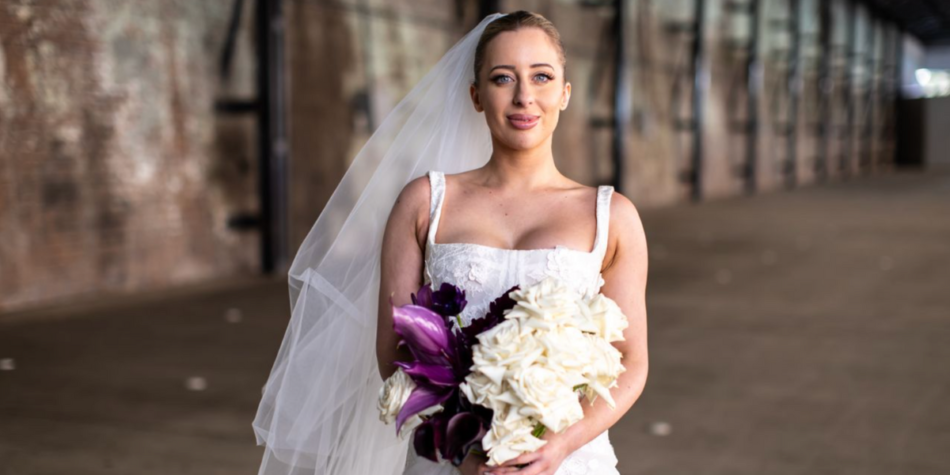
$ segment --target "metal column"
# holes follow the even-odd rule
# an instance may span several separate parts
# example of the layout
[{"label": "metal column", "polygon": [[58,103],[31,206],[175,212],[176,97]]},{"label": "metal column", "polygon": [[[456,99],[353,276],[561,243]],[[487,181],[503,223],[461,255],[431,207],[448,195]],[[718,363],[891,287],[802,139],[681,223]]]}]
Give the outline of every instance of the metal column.
[{"label": "metal column", "polygon": [[872,13],[868,11],[866,38],[868,50],[865,55],[864,60],[866,78],[864,88],[864,101],[865,105],[862,135],[862,149],[859,159],[859,170],[863,172],[870,172],[873,164],[874,116],[874,107],[876,87],[876,71],[877,67],[876,56],[877,51],[876,44],[876,22]]},{"label": "metal column", "polygon": [[627,0],[615,0],[614,23],[613,27],[615,39],[614,60],[614,78],[612,155],[613,175],[612,184],[618,191],[622,191],[622,186],[624,174],[625,148],[625,136],[628,115],[627,106],[630,102],[626,74],[627,69],[625,23]]},{"label": "metal column", "polygon": [[[757,186],[757,148],[759,128],[758,118],[759,68],[758,44],[760,16],[760,0],[746,0],[741,2],[735,0],[724,3],[726,12],[732,15],[744,17],[749,27],[749,36],[746,40],[735,45],[737,49],[741,48],[745,55],[744,76],[743,74],[746,102],[746,112],[744,120],[731,117],[730,125],[732,130],[745,134],[743,161],[736,171],[742,180],[744,191],[748,194],[755,193]],[[730,102],[740,100],[731,94],[739,89],[730,88]],[[739,112],[730,110],[726,112],[730,115]]]},{"label": "metal column", "polygon": [[788,187],[794,187],[797,182],[797,159],[798,105],[801,86],[801,73],[800,44],[801,40],[800,21],[801,10],[799,0],[787,0],[789,9],[788,28],[790,39],[787,76],[788,100],[786,139],[786,155],[783,170],[785,182]]},{"label": "metal column", "polygon": [[819,26],[820,42],[819,55],[820,55],[818,76],[817,80],[819,100],[819,121],[817,125],[818,137],[814,172],[817,181],[825,181],[828,176],[828,159],[829,137],[832,124],[831,95],[833,90],[832,65],[832,33],[833,21],[830,1],[819,1]]},{"label": "metal column", "polygon": [[844,77],[845,81],[844,96],[846,103],[846,124],[843,133],[844,144],[839,164],[842,177],[847,178],[852,172],[852,153],[854,121],[855,117],[854,102],[854,78],[853,69],[856,56],[856,5],[855,0],[848,0],[849,11],[847,48]]},{"label": "metal column", "polygon": [[704,32],[705,0],[694,0],[693,36],[691,49],[692,55],[692,69],[693,81],[691,107],[692,148],[691,153],[691,168],[689,179],[691,186],[691,198],[695,201],[701,200],[703,196],[702,182],[703,170],[703,103],[705,95],[705,72],[704,65],[705,61],[703,43]]},{"label": "metal column", "polygon": [[891,158],[891,165],[895,165],[900,162],[898,155],[901,148],[900,140],[902,123],[901,118],[902,80],[903,58],[903,32],[901,28],[896,25],[893,27],[895,39],[895,64],[893,73],[894,77],[892,104],[893,110],[893,129],[894,139],[893,154]]},{"label": "metal column", "polygon": [[479,22],[487,16],[491,14],[500,12],[500,0],[479,0],[479,16],[477,20]]},{"label": "metal column", "polygon": [[[285,27],[280,0],[256,0],[255,24],[257,45],[256,91],[257,97],[252,100],[218,100],[215,105],[215,111],[220,114],[253,114],[257,116],[258,140],[258,183],[259,213],[240,212],[230,216],[227,224],[229,228],[241,230],[258,229],[261,234],[261,270],[265,273],[284,272],[288,266],[289,230],[288,207],[288,169],[289,165],[286,126],[286,113],[283,40]],[[221,78],[225,80],[230,76],[232,59],[243,10],[244,0],[235,0],[222,54],[219,65]]]},{"label": "metal column", "polygon": [[259,43],[259,57],[257,69],[258,81],[259,139],[259,183],[260,189],[262,270],[266,273],[282,272],[288,265],[288,151],[285,118],[284,46],[283,42],[285,25],[281,7],[281,0],[257,0],[257,36]]},{"label": "metal column", "polygon": [[759,129],[758,111],[759,103],[758,98],[760,87],[760,67],[758,53],[759,26],[760,20],[760,0],[749,0],[750,39],[747,48],[746,78],[747,84],[747,116],[746,161],[743,173],[745,180],[745,188],[747,193],[755,193],[757,186],[757,152]]}]

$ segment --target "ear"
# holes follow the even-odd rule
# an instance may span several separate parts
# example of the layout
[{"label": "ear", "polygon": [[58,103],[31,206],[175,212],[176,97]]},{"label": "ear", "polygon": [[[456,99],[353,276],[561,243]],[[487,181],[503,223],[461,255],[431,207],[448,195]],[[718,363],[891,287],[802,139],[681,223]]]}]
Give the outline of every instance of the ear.
[{"label": "ear", "polygon": [[560,108],[562,111],[566,109],[570,100],[571,92],[571,85],[568,81],[564,86],[564,90],[562,94],[562,99]]},{"label": "ear", "polygon": [[481,104],[477,88],[473,83],[470,87],[470,94],[475,110],[480,113],[484,111],[484,109]]}]

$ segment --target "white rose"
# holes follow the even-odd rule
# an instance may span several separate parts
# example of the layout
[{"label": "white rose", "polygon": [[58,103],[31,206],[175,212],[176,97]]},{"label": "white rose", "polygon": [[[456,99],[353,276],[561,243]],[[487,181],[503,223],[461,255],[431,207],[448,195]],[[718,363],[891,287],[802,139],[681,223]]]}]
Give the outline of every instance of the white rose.
[{"label": "white rose", "polygon": [[535,451],[547,443],[547,441],[534,437],[532,433],[535,423],[529,419],[521,418],[504,418],[494,417],[491,429],[482,440],[482,447],[488,451],[488,465],[497,466],[522,454]]},{"label": "white rose", "polygon": [[398,368],[396,372],[388,378],[380,389],[378,403],[378,407],[380,414],[380,420],[387,424],[392,424],[396,419],[398,414],[402,409],[411,392],[415,389],[416,385],[408,375],[404,372],[402,368]]},{"label": "white rose", "polygon": [[519,402],[516,396],[507,388],[507,384],[497,384],[483,374],[474,372],[466,377],[466,381],[460,384],[460,390],[470,402],[489,408],[496,412],[506,409],[508,405]]},{"label": "white rose", "polygon": [[557,433],[561,432],[567,427],[583,418],[583,411],[572,384],[564,379],[563,375],[544,367],[538,366],[533,366],[513,373],[510,383],[513,391],[523,403],[517,408],[520,414],[531,417],[539,421],[549,429]]},{"label": "white rose", "polygon": [[597,335],[609,342],[620,341],[624,340],[623,332],[629,325],[627,318],[616,303],[616,302],[602,294],[597,294],[587,302],[590,317],[597,328]]},{"label": "white rose", "polygon": [[591,344],[592,356],[592,363],[585,373],[588,386],[584,394],[592,404],[598,395],[604,398],[608,405],[613,408],[616,404],[611,395],[609,389],[617,385],[616,381],[619,375],[626,370],[621,361],[623,355],[614,346],[602,339],[592,335],[587,335]]},{"label": "white rose", "polygon": [[557,278],[548,277],[534,285],[511,292],[509,296],[516,302],[515,306],[505,314],[505,319],[517,319],[521,321],[523,329],[522,333],[530,329],[549,329],[559,325],[570,324],[578,311],[577,300],[581,297],[577,292],[572,290]]},{"label": "white rose", "polygon": [[576,377],[570,377],[571,373],[577,375],[591,364],[592,352],[589,346],[591,344],[586,335],[577,328],[571,327],[562,327],[555,330],[536,333],[536,341],[545,348],[543,364],[550,369],[563,373],[562,377],[573,385],[582,384],[584,380],[578,381]]}]

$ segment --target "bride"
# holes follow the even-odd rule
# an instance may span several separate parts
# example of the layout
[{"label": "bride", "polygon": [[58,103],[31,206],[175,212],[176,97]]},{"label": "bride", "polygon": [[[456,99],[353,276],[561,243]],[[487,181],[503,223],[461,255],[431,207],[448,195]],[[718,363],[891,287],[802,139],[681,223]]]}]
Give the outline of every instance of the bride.
[{"label": "bride", "polygon": [[[292,317],[253,424],[258,444],[267,445],[260,474],[425,475],[475,474],[570,475],[617,474],[617,460],[607,432],[640,397],[648,372],[645,299],[647,256],[644,232],[634,204],[608,186],[586,187],[562,175],[555,166],[551,140],[560,114],[568,105],[572,86],[565,79],[565,55],[558,32],[546,18],[520,10],[507,15],[492,14],[455,45],[383,123],[357,157],[299,251],[290,270]],[[558,277],[588,296],[601,291],[616,302],[630,321],[623,340],[616,343],[626,369],[611,392],[617,407],[611,410],[600,397],[593,405],[584,403],[585,418],[559,434],[545,433],[546,446],[496,467],[488,467],[485,458],[471,453],[459,468],[418,457],[409,443],[377,419],[375,400],[383,379],[395,372],[394,361],[410,359],[397,346],[390,305],[405,305],[422,284],[449,282],[466,289],[468,302],[462,320],[480,316],[494,298],[513,285],[530,285],[547,276]]]}]

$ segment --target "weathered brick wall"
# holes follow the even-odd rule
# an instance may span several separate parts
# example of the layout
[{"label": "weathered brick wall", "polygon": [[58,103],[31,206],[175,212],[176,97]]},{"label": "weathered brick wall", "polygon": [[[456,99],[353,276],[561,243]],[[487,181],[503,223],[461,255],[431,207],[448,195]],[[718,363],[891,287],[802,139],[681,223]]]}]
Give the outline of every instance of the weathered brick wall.
[{"label": "weathered brick wall", "polygon": [[[216,116],[211,106],[215,98],[254,96],[253,1],[248,1],[234,75],[225,82],[215,72],[231,7],[231,1],[70,0],[5,0],[0,9],[0,309],[99,291],[148,289],[257,271],[257,233],[230,231],[224,224],[230,213],[257,210],[254,119]],[[287,23],[286,44],[291,174],[290,192],[291,252],[295,252],[358,150],[385,116],[451,45],[477,22],[477,0],[284,0]],[[643,208],[688,200],[688,188],[679,178],[689,163],[691,139],[673,124],[689,117],[690,37],[671,32],[670,23],[691,21],[693,0],[628,0],[628,83],[631,93],[623,191]],[[573,98],[555,133],[555,159],[563,172],[588,185],[610,180],[611,128],[593,126],[612,116],[611,8],[584,5],[578,0],[502,0],[502,10],[526,9],[541,12],[559,27],[566,43]],[[739,194],[743,185],[734,171],[744,156],[744,139],[728,123],[744,115],[744,60],[729,44],[745,40],[749,31],[724,12],[725,0],[707,0],[705,17],[706,83],[702,134],[705,195],[712,198]],[[763,0],[759,53],[762,60],[757,166],[761,190],[779,189],[786,139],[781,132],[787,98],[781,52],[789,39],[772,31],[787,12],[787,0]],[[798,117],[799,182],[810,184],[815,153],[817,0],[804,0],[802,59],[805,63]],[[886,121],[891,103],[879,100],[872,150],[883,159],[894,143]],[[828,152],[832,161],[843,145],[844,102],[836,79],[832,115],[837,128]],[[835,1],[835,43],[844,44],[845,1]],[[861,149],[859,118],[851,140],[855,157]],[[858,25],[866,25],[867,15],[859,11]],[[865,106],[857,106],[856,117],[863,118]]]},{"label": "weathered brick wall", "polygon": [[230,11],[230,2],[125,0],[85,0],[53,1],[5,0],[0,3],[0,311],[79,295],[158,288],[251,271],[257,264],[256,236],[235,233],[224,226],[228,213],[255,207],[252,123],[215,117],[212,103],[217,96],[247,93],[253,75],[247,58],[238,57],[236,79],[226,85],[219,80],[216,67]]},{"label": "weathered brick wall", "polygon": [[386,115],[438,60],[475,22],[476,1],[448,2],[440,0],[361,1],[289,0],[285,3],[288,20],[287,45],[288,70],[291,94],[289,106],[290,140],[292,153],[291,196],[291,250],[299,246],[356,154]]}]

